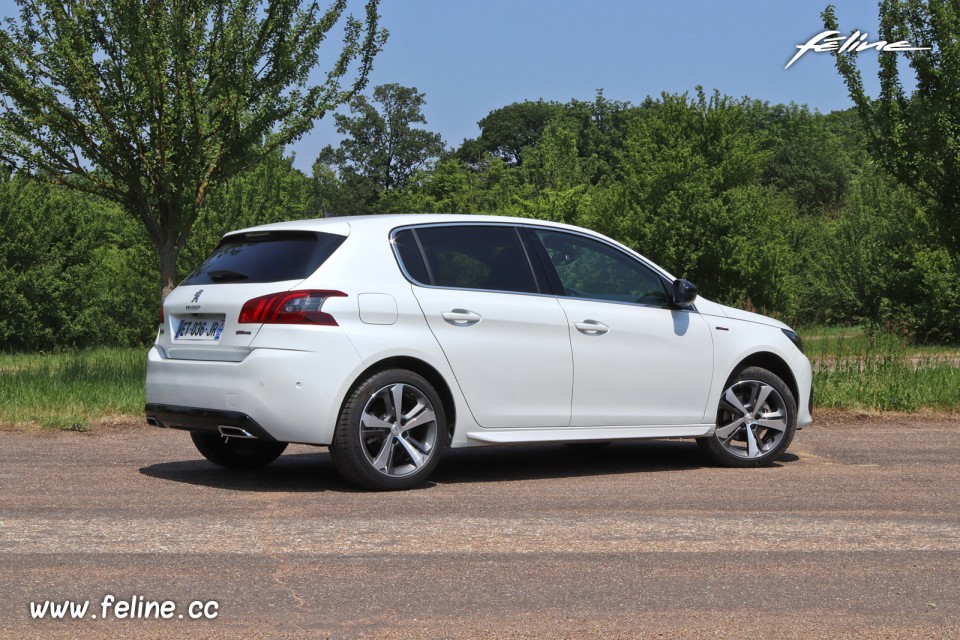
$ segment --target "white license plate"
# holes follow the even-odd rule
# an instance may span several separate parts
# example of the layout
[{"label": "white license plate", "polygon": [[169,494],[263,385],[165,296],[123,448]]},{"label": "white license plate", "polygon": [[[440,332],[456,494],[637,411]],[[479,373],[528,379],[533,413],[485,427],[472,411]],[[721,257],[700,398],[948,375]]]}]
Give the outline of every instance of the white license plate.
[{"label": "white license plate", "polygon": [[225,316],[215,316],[211,317],[194,317],[179,319],[174,336],[174,340],[186,340],[216,342],[220,339],[224,326]]}]

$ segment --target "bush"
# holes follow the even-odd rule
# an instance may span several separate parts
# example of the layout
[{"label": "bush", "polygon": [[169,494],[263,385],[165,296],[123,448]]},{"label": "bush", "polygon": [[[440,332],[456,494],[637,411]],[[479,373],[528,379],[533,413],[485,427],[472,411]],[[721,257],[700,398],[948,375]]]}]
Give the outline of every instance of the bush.
[{"label": "bush", "polygon": [[0,251],[0,350],[51,350],[66,347],[145,344],[156,330],[159,275],[153,253],[140,228],[115,206],[90,196],[20,178],[0,181],[0,226],[6,232]]}]

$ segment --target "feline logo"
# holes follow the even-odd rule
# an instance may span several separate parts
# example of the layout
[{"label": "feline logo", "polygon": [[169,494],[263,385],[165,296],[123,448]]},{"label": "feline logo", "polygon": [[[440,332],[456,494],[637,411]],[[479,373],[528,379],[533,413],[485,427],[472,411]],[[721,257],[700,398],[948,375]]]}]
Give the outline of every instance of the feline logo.
[{"label": "feline logo", "polygon": [[856,30],[850,36],[845,38],[837,30],[826,30],[810,38],[806,43],[796,45],[798,51],[784,68],[787,69],[802,56],[809,51],[813,51],[817,53],[834,51],[838,54],[847,53],[858,53],[870,49],[875,49],[879,52],[892,52],[923,51],[930,50],[930,47],[913,47],[909,42],[904,40],[889,43],[883,40],[872,43],[868,42],[868,34]]},{"label": "feline logo", "polygon": [[191,302],[194,303],[198,302],[201,295],[204,291],[203,289],[199,289],[195,294]]}]

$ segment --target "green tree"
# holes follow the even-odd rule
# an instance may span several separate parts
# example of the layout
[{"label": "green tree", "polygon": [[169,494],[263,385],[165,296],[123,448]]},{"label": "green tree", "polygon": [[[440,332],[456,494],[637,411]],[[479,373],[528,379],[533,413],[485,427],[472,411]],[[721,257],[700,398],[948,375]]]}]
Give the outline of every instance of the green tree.
[{"label": "green tree", "polygon": [[[875,101],[866,94],[855,54],[835,54],[836,66],[846,85],[864,127],[873,156],[895,177],[931,203],[945,243],[956,256],[960,251],[960,101],[956,100],[960,92],[960,5],[954,0],[883,0],[879,3],[880,39],[888,41],[908,41],[915,47],[928,47],[932,50],[881,54],[879,71],[880,95]],[[916,88],[909,97],[905,92],[901,72],[908,73],[898,62],[905,55],[916,82]],[[838,30],[835,8],[830,4],[822,13],[825,29]]]},{"label": "green tree", "polygon": [[392,83],[374,87],[372,102],[362,95],[355,95],[349,102],[350,114],[334,114],[338,132],[345,136],[337,148],[326,146],[319,155],[313,171],[321,192],[321,198],[334,212],[344,214],[367,213],[382,193],[405,188],[414,172],[427,167],[444,152],[444,146],[440,135],[414,125],[427,123],[422,111],[426,96],[414,88]]},{"label": "green tree", "polygon": [[840,137],[833,133],[825,116],[791,104],[787,107],[762,107],[769,115],[765,120],[767,140],[765,146],[772,152],[763,172],[763,183],[772,185],[792,196],[799,210],[805,214],[839,207],[850,177],[851,161]]},{"label": "green tree", "polygon": [[[373,59],[387,36],[379,27],[378,0],[367,0],[362,20],[346,13],[347,0],[336,0],[324,11],[314,2],[302,8],[297,0],[19,0],[19,21],[7,18],[0,40],[0,160],[43,179],[116,202],[142,223],[159,256],[162,297],[175,287],[178,258],[212,188],[306,133],[317,119],[364,87]],[[343,29],[343,44],[318,84],[310,84],[309,76],[319,64],[321,43],[339,24]]]},{"label": "green tree", "polygon": [[633,106],[629,103],[609,100],[604,96],[602,90],[598,90],[595,99],[591,102],[572,100],[564,106],[564,120],[573,123],[577,131],[577,148],[581,161],[581,169],[584,179],[597,184],[610,177],[617,166],[622,153],[630,124],[641,112],[643,108]]},{"label": "green tree", "polygon": [[526,150],[527,159],[523,167],[524,174],[528,176],[528,181],[539,191],[548,190],[566,190],[584,182],[578,152],[578,133],[569,121],[562,118],[557,118],[546,125],[540,138],[535,145]]},{"label": "green tree", "polygon": [[564,106],[557,103],[540,100],[514,103],[493,111],[477,123],[482,133],[476,140],[466,140],[456,154],[467,163],[480,162],[486,154],[495,154],[511,165],[519,165],[523,163],[525,150],[537,143],[548,123],[556,117],[563,115]]}]

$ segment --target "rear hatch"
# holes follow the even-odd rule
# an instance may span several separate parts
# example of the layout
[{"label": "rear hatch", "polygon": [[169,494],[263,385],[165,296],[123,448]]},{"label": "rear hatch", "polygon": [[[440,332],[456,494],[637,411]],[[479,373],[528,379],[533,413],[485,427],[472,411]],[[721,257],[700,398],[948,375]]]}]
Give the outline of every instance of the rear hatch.
[{"label": "rear hatch", "polygon": [[242,232],[226,236],[209,258],[168,296],[163,306],[163,320],[156,343],[166,357],[172,359],[240,361],[249,353],[251,344],[263,324],[248,321],[240,323],[240,314],[248,301],[294,289],[324,263],[345,240],[345,236],[311,231],[276,230]]}]

